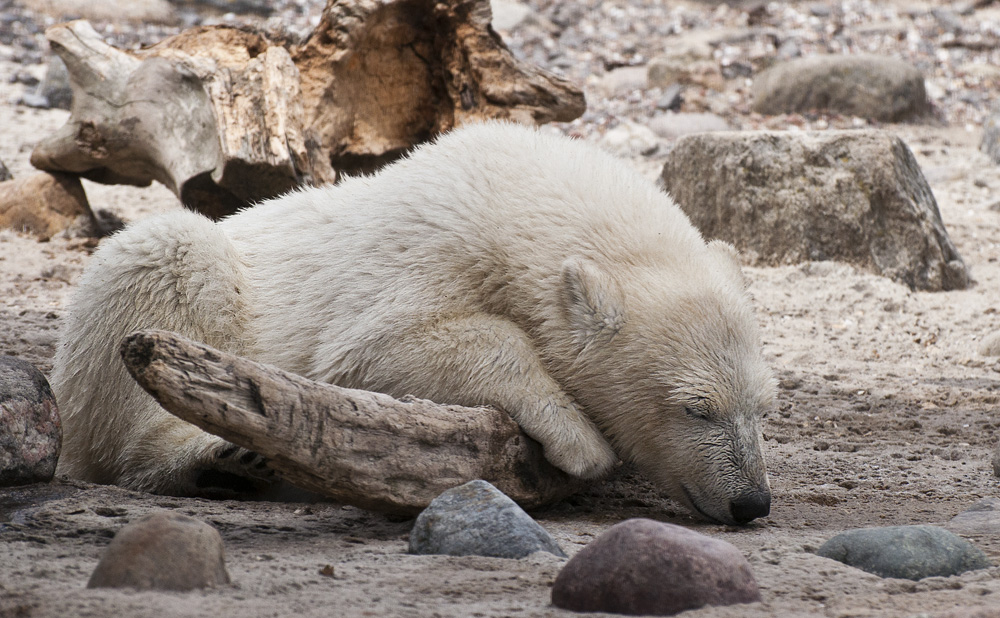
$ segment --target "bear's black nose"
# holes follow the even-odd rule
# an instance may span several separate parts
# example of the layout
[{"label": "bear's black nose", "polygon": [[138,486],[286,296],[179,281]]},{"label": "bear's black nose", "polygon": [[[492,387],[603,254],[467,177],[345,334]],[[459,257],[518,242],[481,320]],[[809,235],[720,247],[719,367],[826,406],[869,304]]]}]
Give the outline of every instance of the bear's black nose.
[{"label": "bear's black nose", "polygon": [[734,520],[740,524],[745,524],[757,518],[769,515],[771,498],[770,491],[766,491],[746,494],[731,502],[730,507],[730,512]]}]

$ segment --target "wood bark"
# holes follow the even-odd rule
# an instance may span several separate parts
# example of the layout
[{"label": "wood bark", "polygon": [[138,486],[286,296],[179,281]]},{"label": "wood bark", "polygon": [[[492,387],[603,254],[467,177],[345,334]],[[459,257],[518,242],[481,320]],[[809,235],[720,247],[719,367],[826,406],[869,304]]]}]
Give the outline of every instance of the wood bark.
[{"label": "wood bark", "polygon": [[36,146],[31,158],[32,165],[44,170],[75,173],[97,182],[144,186],[155,180],[170,188],[185,204],[212,217],[224,216],[253,201],[273,197],[304,182],[325,182],[335,179],[326,157],[308,147],[309,134],[303,127],[298,73],[286,49],[270,44],[264,37],[229,28],[194,28],[141,52],[127,53],[107,45],[86,21],[75,21],[48,29],[49,44],[67,65],[74,98],[68,124]]},{"label": "wood bark", "polygon": [[141,331],[128,336],[122,344],[122,358],[133,377],[169,412],[211,433],[263,455],[286,480],[298,486],[365,509],[412,514],[419,511],[444,490],[475,479],[487,480],[527,509],[553,503],[580,488],[582,484],[545,461],[540,445],[525,435],[508,414],[491,407],[473,408],[440,404],[414,398],[396,399],[387,395],[324,384],[212,348],[166,331]]},{"label": "wood bark", "polygon": [[300,45],[292,47],[259,34],[226,27],[196,27],[139,52],[125,52],[107,45],[86,21],[57,25],[46,32],[52,48],[66,63],[74,96],[69,123],[34,149],[31,162],[42,170],[75,173],[99,182],[147,186],[153,179],[172,189],[186,205],[216,218],[303,184],[333,182],[339,173],[369,172],[438,134],[467,122],[501,118],[524,123],[573,120],[586,108],[582,93],[564,80],[516,60],[491,27],[490,0],[329,0],[317,29]]}]

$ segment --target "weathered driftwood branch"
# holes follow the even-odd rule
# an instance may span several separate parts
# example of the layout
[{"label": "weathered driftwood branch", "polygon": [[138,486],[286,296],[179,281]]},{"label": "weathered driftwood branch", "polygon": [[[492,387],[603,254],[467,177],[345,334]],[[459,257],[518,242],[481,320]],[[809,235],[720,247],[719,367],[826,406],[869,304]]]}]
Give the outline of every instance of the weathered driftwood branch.
[{"label": "weathered driftwood branch", "polygon": [[139,52],[125,52],[107,45],[85,21],[53,26],[46,33],[53,49],[67,65],[74,96],[70,120],[59,132],[41,142],[32,155],[32,164],[46,171],[77,173],[98,182],[145,185],[156,179],[172,190],[189,206],[216,218],[301,184],[334,181],[337,174],[372,170],[440,132],[469,121],[497,118],[540,124],[552,120],[572,120],[585,110],[583,94],[564,80],[516,60],[490,26],[490,0],[329,0],[320,24],[301,46],[290,49],[259,34],[223,27],[196,27]]},{"label": "weathered driftwood branch", "polygon": [[165,331],[142,331],[129,336],[121,346],[125,364],[137,381],[168,411],[189,422],[268,458],[270,465],[294,485],[367,509],[408,513],[419,511],[442,491],[473,479],[486,479],[526,508],[552,503],[580,488],[581,484],[545,461],[539,444],[527,437],[507,414],[490,407],[470,408],[414,399],[397,399],[378,393],[348,389],[317,382],[217,350]]}]

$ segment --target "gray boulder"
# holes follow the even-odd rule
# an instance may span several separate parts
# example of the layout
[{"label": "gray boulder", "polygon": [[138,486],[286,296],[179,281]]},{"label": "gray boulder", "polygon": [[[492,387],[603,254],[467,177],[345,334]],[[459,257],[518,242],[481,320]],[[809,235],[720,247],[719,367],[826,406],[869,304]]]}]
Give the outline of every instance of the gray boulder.
[{"label": "gray boulder", "polygon": [[857,529],[838,534],[822,545],[816,552],[819,556],[833,559],[881,577],[917,580],[934,576],[945,577],[992,566],[983,552],[958,536],[940,527],[921,525]]},{"label": "gray boulder", "polygon": [[123,527],[111,541],[87,584],[87,588],[124,588],[184,591],[230,584],[230,579],[225,564],[223,542],[217,530],[205,522],[183,514],[164,511],[147,515]]},{"label": "gray boulder", "polygon": [[774,265],[830,260],[846,262],[908,285],[912,289],[931,291],[965,289],[971,282],[966,266],[947,234],[932,192],[908,146],[897,137],[881,130],[808,132],[717,132],[684,136],[677,141],[663,166],[662,183],[707,238],[720,238],[733,244],[751,264]]},{"label": "gray boulder", "polygon": [[0,486],[10,486],[49,481],[53,478],[61,447],[62,436],[61,423],[55,399],[45,378],[33,365],[17,358],[0,355]]},{"label": "gray boulder", "polygon": [[759,588],[749,564],[739,550],[729,543],[678,526],[645,519],[631,519],[614,526],[577,553],[559,572],[552,589],[552,602],[556,607],[581,612],[605,612],[625,614],[670,615],[709,605],[720,606],[761,601]]},{"label": "gray boulder", "polygon": [[443,492],[418,516],[410,535],[409,552],[415,554],[473,555],[503,558],[522,558],[541,550],[563,558],[565,554],[553,538],[512,500],[486,481],[476,480]]},{"label": "gray boulder", "polygon": [[824,55],[801,58],[778,64],[763,72],[755,78],[752,90],[754,111],[764,114],[776,114],[822,110],[880,121],[894,122],[913,119],[927,113],[930,107],[925,89],[923,75],[915,67],[894,58],[869,55]]}]

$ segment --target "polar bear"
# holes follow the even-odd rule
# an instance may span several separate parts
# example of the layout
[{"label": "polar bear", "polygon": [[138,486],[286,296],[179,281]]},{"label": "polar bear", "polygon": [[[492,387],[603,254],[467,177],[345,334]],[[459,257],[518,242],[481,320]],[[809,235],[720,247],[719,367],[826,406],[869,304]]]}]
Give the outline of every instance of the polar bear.
[{"label": "polar bear", "polygon": [[606,474],[621,458],[634,463],[674,498],[708,521],[741,524],[769,513],[770,492],[762,449],[761,418],[774,404],[774,380],[763,358],[756,319],[734,249],[722,242],[705,242],[671,198],[621,160],[576,140],[506,123],[486,123],[455,130],[372,176],[350,178],[335,186],[303,189],[247,209],[218,223],[186,210],[144,220],[103,241],[79,282],[62,335],[51,380],[64,417],[65,442],[60,471],[83,479],[160,493],[198,494],[217,486],[267,475],[261,459],[168,414],[128,376],[119,357],[119,344],[128,333],[145,327],[166,329],[319,381],[460,405],[492,404],[509,412],[527,434],[542,443],[547,460],[572,475],[592,479]]}]

